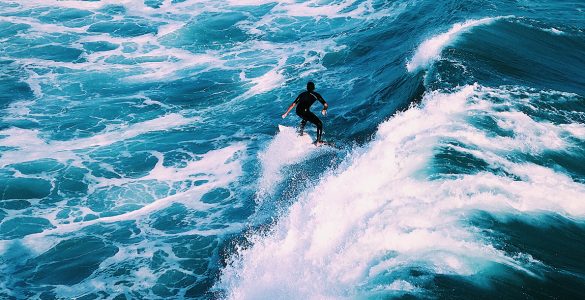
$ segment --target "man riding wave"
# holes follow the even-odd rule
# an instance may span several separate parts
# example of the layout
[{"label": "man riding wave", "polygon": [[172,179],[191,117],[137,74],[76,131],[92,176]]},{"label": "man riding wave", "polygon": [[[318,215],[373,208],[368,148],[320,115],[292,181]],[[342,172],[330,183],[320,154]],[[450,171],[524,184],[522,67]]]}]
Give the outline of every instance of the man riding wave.
[{"label": "man riding wave", "polygon": [[310,107],[314,104],[315,101],[319,101],[324,107],[321,113],[325,116],[328,108],[328,104],[319,93],[315,92],[315,84],[312,82],[307,82],[307,90],[298,95],[294,102],[289,106],[287,110],[282,116],[283,120],[287,116],[292,109],[297,105],[296,114],[302,118],[300,126],[300,135],[303,135],[304,128],[307,122],[307,121],[313,123],[317,128],[317,137],[315,143],[317,145],[323,144],[322,138],[323,126],[321,121],[315,114],[310,111]]}]

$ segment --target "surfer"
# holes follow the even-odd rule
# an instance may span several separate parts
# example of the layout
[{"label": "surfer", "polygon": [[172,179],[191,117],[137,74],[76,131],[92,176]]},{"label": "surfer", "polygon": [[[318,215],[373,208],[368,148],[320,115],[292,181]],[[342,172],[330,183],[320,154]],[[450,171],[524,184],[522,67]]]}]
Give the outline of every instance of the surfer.
[{"label": "surfer", "polygon": [[294,107],[294,106],[298,104],[296,111],[297,114],[302,120],[300,124],[300,135],[303,135],[304,128],[307,122],[307,121],[313,123],[317,128],[317,137],[315,142],[316,146],[322,144],[322,136],[323,126],[321,121],[315,114],[310,111],[310,107],[314,104],[315,101],[319,101],[323,105],[323,109],[321,112],[325,117],[328,107],[328,105],[321,95],[315,91],[315,84],[312,82],[307,82],[307,90],[299,94],[292,104],[288,107],[287,111],[282,115],[283,120]]}]

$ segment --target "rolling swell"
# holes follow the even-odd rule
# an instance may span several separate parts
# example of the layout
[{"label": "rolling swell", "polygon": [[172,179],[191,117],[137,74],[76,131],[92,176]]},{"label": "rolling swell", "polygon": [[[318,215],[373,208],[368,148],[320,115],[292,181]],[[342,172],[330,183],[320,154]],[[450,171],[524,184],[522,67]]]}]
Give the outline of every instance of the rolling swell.
[{"label": "rolling swell", "polygon": [[[584,285],[579,242],[583,240],[583,219],[585,208],[579,199],[584,198],[582,160],[583,127],[582,66],[583,36],[579,31],[569,34],[540,28],[522,18],[509,16],[467,21],[453,25],[447,33],[437,35],[421,43],[407,64],[407,71],[424,75],[425,96],[420,104],[394,116],[380,125],[372,141],[346,158],[347,162],[335,172],[327,174],[292,206],[271,231],[251,238],[254,247],[239,250],[239,255],[223,272],[219,287],[227,290],[227,298],[252,299],[263,296],[293,298],[347,298],[398,297],[410,294],[422,297],[473,297],[489,295],[511,297],[528,294],[535,297],[580,297],[583,293],[572,287]],[[567,247],[563,259],[553,262],[557,246]],[[525,234],[534,237],[555,234],[554,241],[521,238]],[[576,68],[562,65],[570,61]]]},{"label": "rolling swell", "polygon": [[[584,162],[583,52],[582,3],[525,1],[516,2],[448,1],[439,5],[431,1],[135,1],[38,1],[0,2],[3,73],[0,90],[10,91],[0,122],[0,201],[0,254],[1,298],[250,298],[387,298],[409,296],[421,298],[522,297],[582,297],[583,276],[582,253],[584,206]],[[327,139],[335,140],[341,149],[293,149],[295,120],[279,118],[283,110],[309,79],[317,82],[318,89],[331,104],[330,115],[324,119]],[[276,124],[286,125],[290,130],[276,133]]]},{"label": "rolling swell", "polygon": [[[348,297],[353,298],[408,295],[445,295],[446,290],[458,289],[468,279],[478,283],[466,295],[495,291],[502,274],[513,273],[529,282],[538,282],[551,271],[528,252],[507,248],[480,233],[482,229],[495,230],[490,225],[475,217],[476,212],[485,212],[507,221],[509,215],[531,222],[533,214],[559,214],[568,218],[581,218],[585,212],[583,204],[572,200],[583,198],[584,188],[562,172],[556,172],[536,163],[522,161],[519,156],[540,154],[544,151],[554,151],[549,143],[553,143],[560,152],[564,144],[573,142],[571,133],[559,125],[537,122],[514,109],[515,101],[507,96],[506,90],[495,90],[479,86],[470,86],[452,93],[430,93],[424,98],[421,108],[412,108],[390,119],[379,127],[376,137],[367,147],[348,158],[351,162],[347,167],[327,176],[305,196],[292,206],[270,235],[256,238],[254,247],[240,252],[241,258],[224,271],[221,283],[230,292],[229,297],[246,299],[266,295],[296,298],[311,297]],[[474,126],[467,121],[488,116],[507,126],[510,134],[494,135],[491,127]],[[571,281],[579,282],[582,274],[569,275]],[[568,286],[552,284],[550,292]],[[381,179],[367,174],[385,174]],[[495,97],[503,103],[492,103]],[[569,291],[567,295],[574,296],[579,294]],[[571,264],[578,264],[574,255]]]},{"label": "rolling swell", "polygon": [[[506,19],[489,27],[479,28],[456,48],[453,54],[454,59],[468,60],[473,59],[474,63],[469,71],[473,74],[474,79],[494,85],[506,84],[505,80],[513,80],[523,85],[539,89],[549,89],[580,94],[584,94],[585,78],[581,70],[585,67],[584,54],[585,45],[582,32],[555,32],[531,24],[529,20],[515,19]],[[501,75],[495,78],[494,74]]]}]

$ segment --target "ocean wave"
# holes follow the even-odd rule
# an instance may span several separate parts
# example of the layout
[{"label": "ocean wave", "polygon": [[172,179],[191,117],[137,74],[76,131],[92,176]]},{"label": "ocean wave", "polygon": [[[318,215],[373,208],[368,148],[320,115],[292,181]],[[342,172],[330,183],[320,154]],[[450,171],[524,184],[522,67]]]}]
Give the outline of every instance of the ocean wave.
[{"label": "ocean wave", "polygon": [[492,17],[475,20],[470,20],[460,23],[454,24],[447,32],[439,34],[427,39],[418,46],[413,56],[406,65],[407,71],[412,72],[422,68],[426,68],[434,61],[440,58],[441,53],[445,47],[446,47],[457,41],[461,34],[469,31],[475,27],[482,25],[488,25],[505,17]]},{"label": "ocean wave", "polygon": [[[508,266],[531,276],[537,276],[538,271],[511,256],[477,233],[477,229],[467,223],[475,211],[482,211],[497,215],[524,213],[554,213],[577,218],[585,218],[585,204],[571,200],[585,197],[585,188],[564,174],[533,163],[507,160],[508,156],[523,153],[538,153],[555,145],[551,140],[557,139],[559,144],[568,142],[558,135],[566,130],[561,126],[534,121],[527,116],[518,119],[517,113],[501,112],[491,98],[495,94],[506,94],[505,90],[495,90],[476,85],[466,87],[454,92],[433,92],[426,95],[421,105],[398,114],[379,126],[375,140],[348,158],[350,162],[346,167],[323,177],[318,185],[292,205],[267,236],[255,236],[252,248],[242,250],[224,271],[218,287],[226,290],[229,299],[254,299],[260,297],[289,298],[361,298],[382,291],[388,295],[399,295],[403,293],[423,293],[428,276],[414,275],[410,270],[429,275],[436,274],[469,275],[494,271],[500,265]],[[474,174],[434,174],[438,171],[429,166],[441,156],[438,150],[445,146],[483,161],[492,167],[504,169],[503,176],[481,171]],[[469,118],[490,114],[514,134],[509,137],[492,136],[468,123]],[[527,140],[534,145],[526,147]]]}]

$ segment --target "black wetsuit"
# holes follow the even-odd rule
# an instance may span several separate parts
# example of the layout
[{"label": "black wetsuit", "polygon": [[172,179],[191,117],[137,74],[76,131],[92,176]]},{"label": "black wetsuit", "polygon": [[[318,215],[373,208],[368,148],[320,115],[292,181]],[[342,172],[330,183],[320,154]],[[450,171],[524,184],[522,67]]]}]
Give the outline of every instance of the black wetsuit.
[{"label": "black wetsuit", "polygon": [[326,103],[322,96],[316,92],[312,91],[305,91],[297,96],[294,102],[297,106],[296,111],[297,115],[302,118],[300,130],[301,135],[303,131],[307,121],[313,123],[317,128],[317,141],[321,141],[322,133],[322,122],[315,114],[310,111],[310,107],[317,101],[321,102],[324,106]]}]

